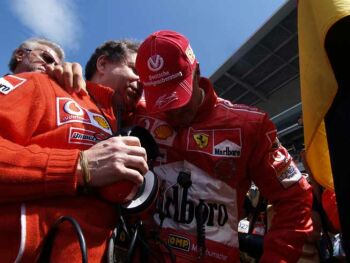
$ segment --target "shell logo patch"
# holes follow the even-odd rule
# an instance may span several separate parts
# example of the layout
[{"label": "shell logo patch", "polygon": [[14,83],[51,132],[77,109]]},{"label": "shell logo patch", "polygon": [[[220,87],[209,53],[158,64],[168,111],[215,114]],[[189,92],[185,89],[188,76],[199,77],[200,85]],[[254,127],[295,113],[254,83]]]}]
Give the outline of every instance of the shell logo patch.
[{"label": "shell logo patch", "polygon": [[155,118],[140,115],[135,118],[135,123],[149,130],[157,143],[161,145],[165,145],[169,146],[173,145],[174,140],[177,134],[177,132],[170,127],[166,122]]},{"label": "shell logo patch", "polygon": [[164,140],[168,138],[173,134],[173,130],[170,126],[166,124],[163,124],[155,128],[154,133],[156,138],[162,140]]},{"label": "shell logo patch", "polygon": [[199,148],[204,148],[208,146],[209,137],[210,136],[204,133],[197,133],[199,134],[194,134],[193,137]]},{"label": "shell logo patch", "polygon": [[103,117],[96,115],[93,116],[93,117],[96,122],[102,127],[105,129],[108,129],[109,128],[109,124],[108,123]]}]

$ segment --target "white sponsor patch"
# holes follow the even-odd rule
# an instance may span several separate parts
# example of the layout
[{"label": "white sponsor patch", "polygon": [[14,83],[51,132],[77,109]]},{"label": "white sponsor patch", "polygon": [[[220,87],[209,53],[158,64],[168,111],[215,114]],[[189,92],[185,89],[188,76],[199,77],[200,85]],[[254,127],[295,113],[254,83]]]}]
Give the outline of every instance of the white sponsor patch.
[{"label": "white sponsor patch", "polygon": [[[221,180],[214,178],[203,170],[195,165],[186,161],[180,161],[157,166],[153,169],[161,182],[162,187],[159,194],[164,202],[163,211],[166,215],[163,221],[163,227],[177,231],[184,231],[191,234],[196,233],[197,225],[195,215],[195,211],[200,203],[204,204],[206,219],[205,217],[206,239],[221,243],[231,247],[238,247],[238,237],[237,233],[238,227],[238,223],[237,194],[236,190]],[[190,171],[190,178],[191,184],[186,186],[179,183],[181,181],[180,177],[183,171]],[[159,214],[155,214],[154,219],[157,224],[160,224]]]},{"label": "white sponsor patch", "polygon": [[0,78],[0,92],[6,95],[21,85],[27,80],[16,76],[11,75],[7,75],[7,76]]},{"label": "white sponsor patch", "polygon": [[301,179],[302,175],[294,163],[295,162],[291,162],[289,166],[287,167],[285,171],[280,174],[280,176],[278,176],[279,181],[280,181],[284,188],[288,188],[292,185],[297,182]]},{"label": "white sponsor patch", "polygon": [[107,135],[94,131],[88,130],[80,128],[71,127],[69,131],[69,143],[74,144],[94,145],[95,144],[100,141],[106,139]]},{"label": "white sponsor patch", "polygon": [[238,232],[243,233],[248,233],[249,231],[249,226],[250,224],[248,220],[246,219],[241,219],[243,220],[239,221],[238,228]]},{"label": "white sponsor patch", "polygon": [[58,97],[56,99],[57,121],[57,126],[63,125],[67,123],[84,123],[89,124],[102,130],[112,136],[112,131],[109,125],[107,120],[105,119],[103,115],[90,111],[80,106],[77,102],[70,98]]},{"label": "white sponsor patch", "polygon": [[233,142],[229,140],[225,140],[219,144],[215,145],[213,149],[213,155],[219,156],[236,157],[240,157],[241,153],[241,146],[240,146]]},{"label": "white sponsor patch", "polygon": [[[212,156],[216,156],[232,158],[239,158],[241,155],[242,147],[242,143],[241,132],[240,128],[226,129],[200,130],[196,130],[191,127],[189,129],[187,140],[187,151],[192,151],[201,152]],[[199,138],[197,135],[199,134],[204,134],[207,136]],[[196,141],[196,136],[198,137]],[[200,143],[197,141],[200,140]]]},{"label": "white sponsor patch", "polygon": [[189,47],[187,47],[185,52],[191,64],[193,64],[193,63],[195,60],[195,55],[190,45],[187,46]]}]

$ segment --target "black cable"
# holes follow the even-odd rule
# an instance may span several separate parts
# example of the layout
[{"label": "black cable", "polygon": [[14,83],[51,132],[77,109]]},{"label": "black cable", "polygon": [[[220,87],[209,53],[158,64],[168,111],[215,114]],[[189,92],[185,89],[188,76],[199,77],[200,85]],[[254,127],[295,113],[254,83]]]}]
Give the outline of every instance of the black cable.
[{"label": "black cable", "polygon": [[64,222],[67,221],[72,225],[77,235],[79,242],[82,258],[82,263],[88,263],[87,249],[85,239],[81,228],[79,224],[73,217],[69,216],[62,216],[58,218],[54,224],[50,229],[47,235],[44,240],[40,255],[39,256],[38,262],[41,263],[45,263],[50,262],[50,257],[51,255],[53,242],[57,232],[59,225]]},{"label": "black cable", "polygon": [[200,201],[197,208],[195,212],[196,213],[196,217],[197,237],[198,257],[198,259],[201,259],[205,254],[206,248],[205,241],[206,237],[205,232],[205,218],[206,220],[205,211],[205,205],[203,200],[200,200]]},{"label": "black cable", "polygon": [[132,257],[135,250],[137,237],[138,235],[138,226],[139,228],[138,224],[135,229],[135,233],[134,231],[131,241],[130,246],[128,250],[126,260],[125,262],[127,263],[131,262]]}]

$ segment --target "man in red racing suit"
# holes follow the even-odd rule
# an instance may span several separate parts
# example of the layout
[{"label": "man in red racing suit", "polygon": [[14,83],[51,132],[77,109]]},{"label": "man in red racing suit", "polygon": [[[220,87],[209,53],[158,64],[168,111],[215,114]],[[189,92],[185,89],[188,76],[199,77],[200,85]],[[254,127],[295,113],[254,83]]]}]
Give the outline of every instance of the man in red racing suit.
[{"label": "man in red racing suit", "polygon": [[[147,170],[145,151],[136,137],[111,137],[117,127],[111,103],[115,90],[95,83],[87,83],[88,94],[70,94],[62,89],[57,83],[46,75],[38,73],[23,73],[16,75],[7,75],[0,79],[0,147],[1,151],[0,160],[0,252],[1,262],[35,262],[38,258],[44,238],[56,220],[64,215],[73,217],[81,226],[86,242],[89,262],[101,262],[105,257],[107,242],[117,221],[117,213],[114,205],[103,200],[99,194],[100,187],[111,185],[119,180],[137,174],[141,177]],[[77,236],[70,224],[62,224],[55,238],[50,262],[81,262],[81,255]],[[129,64],[124,63],[137,55],[123,42],[114,42],[106,43],[112,53],[121,52],[119,46],[124,45],[124,60],[117,63],[112,60],[104,61],[110,68],[133,72]],[[86,193],[79,190],[84,186],[79,156],[79,151],[84,151],[88,164],[86,168],[90,170],[91,181],[89,183],[90,191]],[[121,80],[115,88],[119,91],[129,88],[135,77],[131,78],[128,74],[122,72],[118,75],[124,78],[125,86]],[[92,82],[100,75],[98,69],[93,75]],[[109,59],[105,53],[104,60]]]},{"label": "man in red racing suit", "polygon": [[[253,180],[263,195],[273,204],[275,211],[271,227],[264,239],[264,252],[260,262],[296,262],[300,256],[305,239],[312,230],[311,213],[312,196],[310,187],[297,168],[288,152],[278,141],[275,127],[266,114],[255,108],[242,105],[235,105],[228,101],[217,97],[209,80],[199,77],[199,68],[188,40],[182,35],[172,31],[159,31],[148,37],[140,46],[136,62],[136,68],[145,91],[145,101],[139,104],[135,122],[145,127],[151,132],[158,144],[162,154],[154,168],[162,186],[159,195],[158,211],[152,215],[155,225],[153,230],[158,231],[161,239],[168,245],[176,256],[176,262],[195,262],[200,258],[204,262],[239,262],[238,223],[242,213],[244,197]],[[169,251],[161,245],[159,249],[166,260],[170,262]]]}]

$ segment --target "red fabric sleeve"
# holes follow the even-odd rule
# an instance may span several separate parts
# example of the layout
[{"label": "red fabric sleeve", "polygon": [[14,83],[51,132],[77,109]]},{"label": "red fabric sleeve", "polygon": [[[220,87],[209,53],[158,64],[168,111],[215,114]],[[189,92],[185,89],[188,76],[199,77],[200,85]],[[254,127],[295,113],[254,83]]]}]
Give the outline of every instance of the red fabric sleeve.
[{"label": "red fabric sleeve", "polygon": [[52,94],[52,82],[46,77],[40,75],[28,74],[20,74],[26,81],[18,87],[7,94],[0,93],[0,121],[1,119],[0,131],[0,202],[19,201],[48,196],[72,194],[75,192],[77,181],[75,174],[76,165],[78,158],[78,150],[68,150],[44,148],[37,145],[31,145],[30,141],[33,136],[39,133],[43,128],[45,113],[48,106],[55,110],[55,105],[48,105],[45,89]]},{"label": "red fabric sleeve", "polygon": [[271,121],[265,116],[263,124],[260,128],[260,136],[257,136],[257,146],[252,158],[253,165],[250,173],[252,179],[260,190],[263,196],[267,198],[272,204],[274,208],[274,214],[270,228],[264,239],[264,253],[260,262],[267,262],[271,263],[276,262],[297,262],[302,252],[302,248],[308,235],[312,232],[311,210],[312,206],[312,194],[311,187],[300,173],[286,149],[278,141],[275,127]]},{"label": "red fabric sleeve", "polygon": [[334,191],[329,189],[325,189],[322,194],[322,205],[329,220],[331,224],[335,231],[339,232],[341,231],[339,217],[337,204],[335,192]]}]

